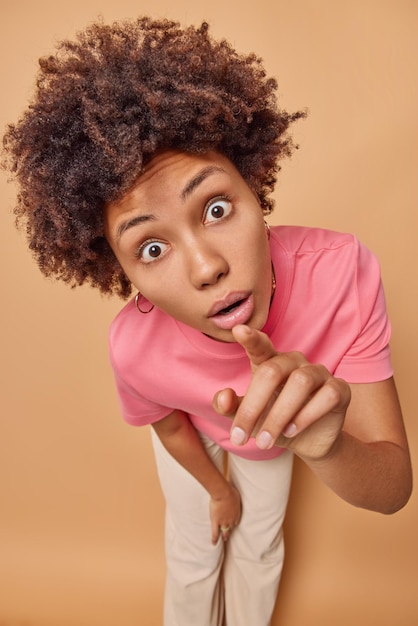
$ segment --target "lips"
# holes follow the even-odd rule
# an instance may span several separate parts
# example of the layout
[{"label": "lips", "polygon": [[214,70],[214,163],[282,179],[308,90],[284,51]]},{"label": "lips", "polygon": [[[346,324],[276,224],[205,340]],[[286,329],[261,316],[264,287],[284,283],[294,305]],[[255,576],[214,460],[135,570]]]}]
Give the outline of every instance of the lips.
[{"label": "lips", "polygon": [[209,313],[210,320],[219,328],[226,330],[230,330],[238,324],[246,324],[254,312],[254,302],[252,294],[247,292],[236,292],[227,295],[225,298],[215,303]]},{"label": "lips", "polygon": [[218,314],[222,315],[226,315],[241,305],[244,301],[244,299],[241,299],[229,306],[219,311]]}]

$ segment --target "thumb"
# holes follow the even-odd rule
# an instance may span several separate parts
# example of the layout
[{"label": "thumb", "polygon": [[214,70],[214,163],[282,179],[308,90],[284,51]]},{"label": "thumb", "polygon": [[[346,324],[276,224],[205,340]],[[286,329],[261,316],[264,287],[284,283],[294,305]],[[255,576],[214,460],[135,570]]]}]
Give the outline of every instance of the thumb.
[{"label": "thumb", "polygon": [[278,354],[269,337],[265,333],[251,328],[245,325],[238,325],[233,328],[232,332],[235,339],[245,350],[252,366],[257,366],[269,359]]},{"label": "thumb", "polygon": [[217,542],[220,534],[220,529],[217,521],[211,516],[211,533],[212,545],[216,545]]},{"label": "thumb", "polygon": [[235,414],[238,409],[239,405],[241,404],[242,398],[237,395],[234,390],[230,388],[226,388],[217,392],[213,398],[212,405],[216,412],[221,415],[232,418],[234,418]]}]

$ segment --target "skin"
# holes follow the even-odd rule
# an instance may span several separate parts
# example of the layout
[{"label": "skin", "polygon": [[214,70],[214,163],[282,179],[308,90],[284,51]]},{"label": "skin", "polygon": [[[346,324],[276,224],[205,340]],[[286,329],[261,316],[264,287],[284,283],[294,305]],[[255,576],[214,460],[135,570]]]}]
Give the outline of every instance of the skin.
[{"label": "skin", "polygon": [[257,437],[260,447],[266,448],[277,445],[290,449],[306,463],[322,481],[338,495],[353,505],[387,514],[394,513],[406,504],[412,491],[412,474],[409,451],[396,387],[393,378],[375,383],[351,385],[334,377],[322,365],[310,364],[301,353],[278,353],[266,335],[243,326],[234,328],[234,336],[246,350],[252,366],[253,378],[244,398],[239,398],[232,389],[221,390],[214,398],[214,406],[219,413],[228,415],[233,419],[231,438],[237,428],[239,441],[243,444],[252,433],[261,415]]},{"label": "skin", "polygon": [[[218,340],[235,341],[231,330],[220,329],[209,315],[214,305],[234,293],[250,294],[254,302],[254,313],[246,322],[254,328],[261,329],[267,320],[272,288],[271,259],[263,215],[257,198],[232,164],[225,157],[212,153],[196,156],[170,151],[156,156],[149,164],[132,190],[117,203],[109,204],[105,212],[106,234],[110,245],[128,277],[141,294],[169,315]],[[216,217],[219,211],[223,212],[223,217]]]},{"label": "skin", "polygon": [[[263,215],[256,196],[230,161],[220,154],[191,155],[167,150],[154,157],[131,190],[120,201],[107,204],[104,216],[106,237],[126,275],[145,298],[176,319],[193,327],[218,341],[237,341],[245,348],[254,375],[245,396],[241,398],[230,388],[219,390],[213,401],[215,409],[232,420],[231,440],[240,446],[251,436],[256,436],[257,445],[263,449],[278,445],[291,449],[338,495],[354,505],[386,513],[394,512],[405,504],[411,492],[411,467],[401,411],[393,379],[365,385],[352,385],[331,375],[324,366],[310,363],[298,352],[278,353],[262,330],[267,319],[272,291],[271,259]],[[200,482],[210,495],[210,514],[213,544],[222,536],[225,541],[240,520],[241,506],[238,492],[217,469],[207,455],[194,428],[183,411],[176,411],[152,426],[164,445],[174,458]],[[222,305],[240,297],[247,303],[233,314],[227,329],[213,314]],[[221,531],[227,525],[231,530]]]}]

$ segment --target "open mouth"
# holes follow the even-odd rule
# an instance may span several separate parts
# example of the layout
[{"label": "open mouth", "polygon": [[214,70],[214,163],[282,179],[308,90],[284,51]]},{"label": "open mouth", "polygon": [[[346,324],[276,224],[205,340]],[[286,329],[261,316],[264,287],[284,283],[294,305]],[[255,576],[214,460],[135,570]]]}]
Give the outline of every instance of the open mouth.
[{"label": "open mouth", "polygon": [[236,294],[236,300],[234,300],[234,296],[230,296],[229,300],[230,304],[217,310],[216,306],[210,318],[213,324],[224,330],[231,330],[236,324],[245,324],[252,317],[254,310],[254,300],[251,294],[245,294],[241,292],[240,294]]},{"label": "open mouth", "polygon": [[243,303],[245,299],[241,299],[237,301],[229,306],[222,309],[218,312],[218,315],[226,315],[231,312],[237,308]]}]

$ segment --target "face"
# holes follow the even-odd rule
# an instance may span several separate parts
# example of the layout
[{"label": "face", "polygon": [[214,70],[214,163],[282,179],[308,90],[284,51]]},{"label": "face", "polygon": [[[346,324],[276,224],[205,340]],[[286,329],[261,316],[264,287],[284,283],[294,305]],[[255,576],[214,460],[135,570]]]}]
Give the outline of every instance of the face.
[{"label": "face", "polygon": [[174,318],[219,341],[234,341],[231,331],[236,324],[246,324],[260,330],[266,322],[271,298],[272,276],[270,252],[263,214],[256,196],[230,161],[217,153],[197,155],[168,151],[158,155],[148,164],[135,185],[120,201],[108,204],[105,211],[105,230],[108,241],[121,266],[132,283],[145,298]]}]

